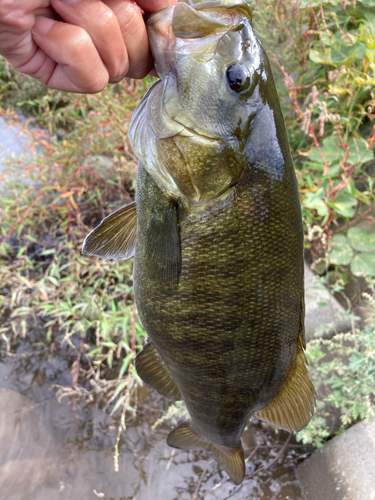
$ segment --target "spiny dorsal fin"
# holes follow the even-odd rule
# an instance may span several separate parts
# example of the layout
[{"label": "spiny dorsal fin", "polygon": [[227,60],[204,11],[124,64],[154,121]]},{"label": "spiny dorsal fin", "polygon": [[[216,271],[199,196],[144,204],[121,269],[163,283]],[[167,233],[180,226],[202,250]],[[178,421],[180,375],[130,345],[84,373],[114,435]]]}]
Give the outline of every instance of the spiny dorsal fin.
[{"label": "spiny dorsal fin", "polygon": [[96,228],[89,233],[84,242],[82,250],[82,254],[86,254],[113,260],[127,260],[134,256],[135,243],[136,239],[137,219],[135,201],[116,211],[105,218],[101,222]]},{"label": "spiny dorsal fin", "polygon": [[156,391],[170,399],[175,400],[182,400],[180,392],[161,357],[152,343],[150,343],[145,345],[141,352],[138,353],[135,359],[135,366],[138,374],[145,383],[156,390]]},{"label": "spiny dorsal fin", "polygon": [[295,363],[289,373],[285,383],[270,405],[264,409],[254,414],[258,418],[269,423],[278,428],[286,430],[290,432],[297,432],[303,429],[307,425],[311,418],[314,410],[316,393],[308,375],[305,363],[306,359],[304,351],[302,347],[305,344],[301,333],[298,340],[297,354]]},{"label": "spiny dorsal fin", "polygon": [[152,215],[147,232],[146,258],[153,262],[154,265],[152,271],[157,278],[162,280],[166,284],[173,287],[177,286],[181,270],[181,253],[179,227],[177,219],[177,208],[172,205],[169,209]]},{"label": "spiny dorsal fin", "polygon": [[209,441],[199,436],[192,428],[188,420],[181,424],[168,435],[167,442],[168,445],[175,448],[194,449],[200,449],[207,450],[210,454],[225,470],[235,484],[240,484],[243,480],[245,473],[244,452],[241,444],[234,450],[220,447]]}]

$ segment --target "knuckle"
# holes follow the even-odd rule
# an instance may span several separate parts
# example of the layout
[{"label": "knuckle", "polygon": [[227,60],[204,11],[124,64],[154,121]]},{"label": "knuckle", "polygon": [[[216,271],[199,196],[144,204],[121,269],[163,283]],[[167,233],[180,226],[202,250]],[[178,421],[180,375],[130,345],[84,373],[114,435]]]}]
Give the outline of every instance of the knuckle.
[{"label": "knuckle", "polygon": [[129,72],[130,73],[125,76],[136,79],[142,79],[146,77],[148,75],[152,68],[147,68],[147,70],[144,66],[143,68],[135,69]]},{"label": "knuckle", "polygon": [[86,70],[84,74],[81,74],[79,87],[83,93],[98,93],[105,89],[105,88],[109,82],[109,76],[107,72],[104,67],[96,67],[96,71],[91,68],[90,67],[90,71]]},{"label": "knuckle", "polygon": [[123,78],[123,76],[119,77],[112,77],[109,81],[109,83],[114,84],[119,83]]},{"label": "knuckle", "polygon": [[111,71],[111,80],[110,78],[111,83],[117,83],[123,79],[127,73],[129,69],[129,64],[127,56],[121,58],[119,63],[117,63],[116,68],[112,73]]},{"label": "knuckle", "polygon": [[27,16],[25,12],[18,8],[18,9],[14,7],[14,2],[11,0],[7,0],[5,1],[1,1],[0,6],[0,24],[7,26],[16,30],[22,32],[29,30],[32,26],[30,23],[30,16]]},{"label": "knuckle", "polygon": [[103,76],[96,81],[89,84],[88,85],[88,92],[93,93],[98,93],[105,89],[108,83],[108,77],[104,75],[101,75]]},{"label": "knuckle", "polygon": [[134,20],[137,16],[142,16],[141,12],[142,12],[140,8],[134,3],[128,2],[124,2],[120,7],[116,13],[117,18],[120,25],[123,29],[132,24]]},{"label": "knuckle", "polygon": [[131,62],[129,69],[126,75],[128,77],[136,79],[141,79],[147,76],[153,68],[153,62],[150,56],[141,60]]},{"label": "knuckle", "polygon": [[75,36],[70,38],[71,47],[71,51],[73,58],[79,60],[86,61],[89,56],[94,49],[94,45],[92,40],[89,34],[83,29],[77,27],[76,31]]},{"label": "knuckle", "polygon": [[102,25],[103,26],[108,25],[110,26],[116,23],[116,18],[115,13],[104,4],[103,4],[98,13],[97,20],[98,18],[98,24]]}]

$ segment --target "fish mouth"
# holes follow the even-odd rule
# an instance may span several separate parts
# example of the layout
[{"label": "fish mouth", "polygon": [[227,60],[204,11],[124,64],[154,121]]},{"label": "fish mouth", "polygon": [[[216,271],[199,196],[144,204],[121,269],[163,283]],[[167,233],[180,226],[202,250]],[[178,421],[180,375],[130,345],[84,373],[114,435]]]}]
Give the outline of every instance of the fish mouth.
[{"label": "fish mouth", "polygon": [[249,3],[245,0],[211,0],[195,3],[191,0],[183,0],[176,5],[173,11],[172,24],[172,32],[178,38],[186,38],[190,39],[206,37],[212,34],[223,34],[231,29],[246,17],[251,21],[252,17],[251,9]]},{"label": "fish mouth", "polygon": [[252,16],[252,9],[249,3],[245,0],[211,0],[203,1],[200,3],[195,3],[190,0],[181,0],[188,4],[196,10],[198,11],[210,9],[225,8],[229,9],[236,8],[242,10],[246,12],[249,19],[251,22]]},{"label": "fish mouth", "polygon": [[[196,3],[196,0],[180,0],[175,6],[167,7],[154,13],[146,14],[145,17],[147,28],[152,30],[156,29],[160,36],[168,38],[173,34],[176,38],[189,38],[191,39],[204,37],[216,33],[218,34],[227,32],[240,22],[239,16],[252,21],[252,8],[247,0],[204,0]],[[242,16],[234,15],[233,11],[240,11]],[[225,15],[225,10],[228,11]]]}]

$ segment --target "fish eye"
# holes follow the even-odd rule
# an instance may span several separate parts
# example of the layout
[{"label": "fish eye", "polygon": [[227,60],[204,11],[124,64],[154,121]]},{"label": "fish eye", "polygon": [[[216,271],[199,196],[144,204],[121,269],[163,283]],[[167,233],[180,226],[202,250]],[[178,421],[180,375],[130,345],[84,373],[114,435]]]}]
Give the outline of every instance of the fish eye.
[{"label": "fish eye", "polygon": [[233,64],[228,67],[226,73],[227,80],[230,88],[234,91],[238,93],[242,92],[248,89],[251,83],[251,79],[247,69],[245,66],[238,64]]}]

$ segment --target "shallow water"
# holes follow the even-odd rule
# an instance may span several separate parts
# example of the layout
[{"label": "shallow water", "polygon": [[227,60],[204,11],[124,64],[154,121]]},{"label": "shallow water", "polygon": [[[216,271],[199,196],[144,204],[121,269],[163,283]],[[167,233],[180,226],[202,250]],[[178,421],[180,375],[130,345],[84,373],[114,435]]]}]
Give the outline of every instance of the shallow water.
[{"label": "shallow water", "polygon": [[10,127],[7,122],[4,118],[0,117],[0,173],[7,169],[6,158],[11,157],[18,157],[26,153],[27,149],[27,141],[25,137],[20,135],[20,131],[15,127]]},{"label": "shallow water", "polygon": [[[152,425],[159,416],[157,409],[166,404],[154,392],[140,396],[145,401],[137,419],[129,425],[120,445],[119,472],[114,471],[114,445],[117,433],[117,420],[95,403],[74,403],[65,398],[59,404],[51,387],[55,384],[69,386],[73,382],[69,369],[73,352],[67,347],[56,344],[54,349],[46,348],[34,332],[20,341],[15,348],[16,356],[7,356],[3,348],[0,359],[0,497],[9,500],[86,500],[100,498],[111,500],[227,500],[303,500],[292,466],[278,465],[270,471],[262,471],[235,488],[228,480],[216,462],[210,463],[196,494],[197,484],[210,458],[203,452],[172,450],[164,442],[171,426],[165,425],[152,430]],[[280,433],[278,438],[270,429],[266,430],[260,425],[254,425],[251,432],[245,433],[244,441],[249,453],[258,445],[258,450],[247,463],[247,473],[251,474],[265,460],[271,461],[280,451],[288,434]],[[289,446],[285,451],[286,462],[292,462],[304,450]]]}]

